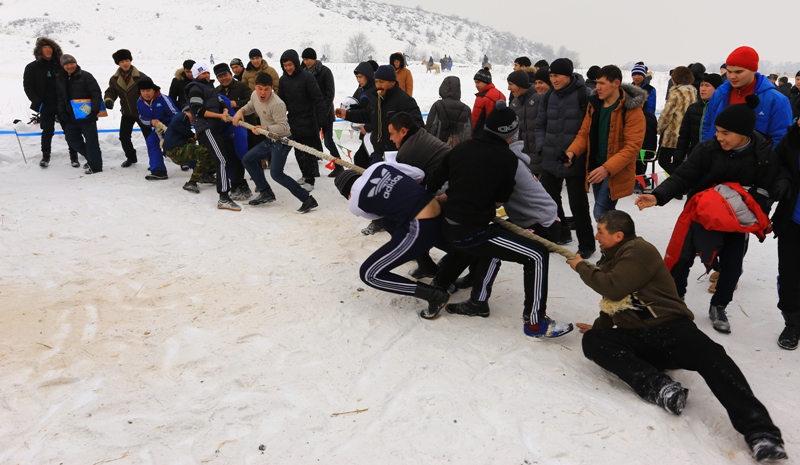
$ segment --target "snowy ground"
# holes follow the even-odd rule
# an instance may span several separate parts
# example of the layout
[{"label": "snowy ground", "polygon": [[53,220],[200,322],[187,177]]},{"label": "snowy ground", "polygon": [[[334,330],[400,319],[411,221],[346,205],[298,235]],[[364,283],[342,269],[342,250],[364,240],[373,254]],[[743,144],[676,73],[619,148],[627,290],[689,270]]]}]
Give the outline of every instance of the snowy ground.
[{"label": "snowy ground", "polygon": [[[171,164],[169,181],[146,182],[145,145],[135,134],[140,163],[126,170],[118,167],[124,157],[114,134],[100,135],[106,168],[91,177],[69,166],[63,137],[56,136],[53,162],[46,171],[38,167],[38,137],[21,137],[29,164],[23,163],[15,136],[0,136],[0,402],[0,463],[179,464],[331,463],[577,464],[658,463],[747,464],[753,461],[741,436],[733,430],[727,415],[697,374],[681,371],[672,375],[691,390],[688,405],[679,418],[639,399],[627,386],[583,357],[577,331],[557,340],[534,340],[523,335],[521,267],[507,262],[497,279],[489,319],[473,319],[446,314],[433,322],[419,319],[420,300],[376,292],[358,281],[357,266],[388,237],[360,235],[365,222],[350,215],[331,181],[322,177],[314,194],[321,206],[305,216],[293,213],[300,203],[278,185],[278,201],[265,207],[245,207],[241,213],[216,210],[214,187],[206,185],[198,196],[179,189],[189,176]],[[770,238],[763,244],[752,241],[743,277],[731,308],[733,333],[727,336],[714,332],[705,314],[709,298],[706,281],[691,284],[687,298],[700,326],[735,359],[783,432],[790,457],[800,454],[800,415],[794,407],[798,378],[797,354],[776,347],[782,321],[775,302],[776,243]],[[551,256],[549,315],[561,321],[592,322],[600,300],[558,256]],[[633,214],[639,234],[664,250],[681,203],[636,213],[631,196],[618,205]],[[22,64],[0,75],[4,113],[0,130],[11,130],[10,116],[22,117],[27,104],[19,92]],[[436,99],[440,79],[415,66],[415,94],[424,113]],[[333,65],[341,99],[355,88],[351,65]],[[136,62],[166,88],[174,66],[164,63]],[[472,104],[471,78],[475,69],[459,68],[467,104]],[[114,71],[104,61],[84,66],[101,79]],[[118,124],[118,111],[100,124],[111,129]],[[502,89],[507,69],[494,73]],[[286,171],[298,177],[297,165],[291,160]],[[469,297],[462,291],[454,301]]]}]

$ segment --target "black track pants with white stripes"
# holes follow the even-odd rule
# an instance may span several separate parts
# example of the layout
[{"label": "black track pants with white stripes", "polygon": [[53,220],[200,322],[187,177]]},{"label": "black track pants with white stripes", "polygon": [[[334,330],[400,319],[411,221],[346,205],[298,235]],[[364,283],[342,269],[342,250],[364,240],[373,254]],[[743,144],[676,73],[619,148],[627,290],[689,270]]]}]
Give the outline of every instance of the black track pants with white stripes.
[{"label": "black track pants with white stripes", "polygon": [[426,253],[441,241],[441,217],[427,219],[413,220],[409,223],[393,231],[391,240],[381,247],[365,260],[360,269],[360,277],[365,284],[376,289],[397,294],[414,296],[417,283],[397,274],[392,273],[391,270]]},{"label": "black track pants with white stripes", "polygon": [[208,151],[212,159],[214,159],[217,165],[216,187],[219,194],[230,192],[230,184],[227,175],[227,168],[224,142],[221,134],[218,131],[208,128],[203,131],[198,131],[198,140]]},{"label": "black track pants with white stripes", "polygon": [[523,264],[524,296],[523,318],[527,324],[537,324],[546,314],[548,282],[549,252],[544,246],[533,240],[523,237],[494,224],[479,228],[453,225],[443,220],[443,232],[445,239],[459,251],[470,255],[483,258],[477,262],[474,272],[476,277],[484,277],[484,281],[480,283],[476,282],[474,286],[480,288],[478,292],[491,293],[491,285],[499,270],[499,263],[495,259]]}]

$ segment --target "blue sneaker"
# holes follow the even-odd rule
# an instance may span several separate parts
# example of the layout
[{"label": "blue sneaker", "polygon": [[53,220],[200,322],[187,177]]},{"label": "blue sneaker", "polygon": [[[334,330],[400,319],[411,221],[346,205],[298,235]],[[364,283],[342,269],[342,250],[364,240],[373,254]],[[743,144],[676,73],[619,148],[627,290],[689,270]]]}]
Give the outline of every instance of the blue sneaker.
[{"label": "blue sneaker", "polygon": [[562,323],[554,321],[547,316],[546,315],[540,323],[534,325],[530,324],[524,324],[524,332],[527,336],[534,337],[556,338],[564,335],[572,331],[574,328],[571,323]]}]

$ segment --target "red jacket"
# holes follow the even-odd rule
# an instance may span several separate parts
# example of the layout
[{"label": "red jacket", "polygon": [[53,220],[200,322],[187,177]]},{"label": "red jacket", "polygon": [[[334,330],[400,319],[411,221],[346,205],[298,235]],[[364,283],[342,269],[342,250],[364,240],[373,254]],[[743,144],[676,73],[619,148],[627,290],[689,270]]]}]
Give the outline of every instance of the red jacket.
[{"label": "red jacket", "polygon": [[484,115],[484,121],[493,110],[497,101],[500,100],[506,101],[506,97],[495,87],[493,83],[489,83],[483,90],[475,94],[476,98],[472,113],[472,125],[474,129],[483,113]]},{"label": "red jacket", "polygon": [[750,226],[744,226],[740,224],[735,212],[723,196],[712,187],[695,194],[687,203],[677,221],[664,258],[667,268],[671,270],[680,257],[689,228],[692,222],[696,222],[708,231],[753,233],[762,241],[771,231],[771,224],[768,217],[752,196],[740,184],[731,182],[723,183],[740,194],[748,208],[756,215],[757,223]]}]

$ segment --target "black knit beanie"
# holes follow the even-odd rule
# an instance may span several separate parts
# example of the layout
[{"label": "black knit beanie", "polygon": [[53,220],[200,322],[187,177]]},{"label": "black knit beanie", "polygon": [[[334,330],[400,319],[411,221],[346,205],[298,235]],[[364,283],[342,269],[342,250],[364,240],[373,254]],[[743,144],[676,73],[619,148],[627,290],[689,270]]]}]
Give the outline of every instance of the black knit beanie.
[{"label": "black knit beanie", "polygon": [[317,55],[316,51],[312,48],[308,48],[304,49],[301,55],[301,58],[306,59],[312,59],[316,60],[317,59]]},{"label": "black knit beanie", "polygon": [[194,60],[188,59],[183,62],[183,69],[187,70],[191,70],[195,63],[196,63]]},{"label": "black knit beanie", "polygon": [[551,74],[563,75],[568,76],[572,76],[574,69],[572,61],[567,58],[558,58],[550,65],[549,69]]},{"label": "black knit beanie", "polygon": [[510,108],[509,108],[504,100],[498,100],[495,105],[495,109],[489,114],[485,125],[484,130],[499,136],[504,139],[516,134],[519,128],[519,122],[516,113]]},{"label": "black knit beanie", "polygon": [[260,50],[255,48],[250,50],[248,57],[251,59],[255,57],[263,57],[263,56]]},{"label": "black knit beanie", "polygon": [[731,105],[718,114],[714,122],[715,125],[735,133],[747,136],[751,136],[756,127],[756,118],[755,109],[759,104],[761,100],[753,93],[745,98],[746,104],[737,104]]},{"label": "black knit beanie", "polygon": [[524,70],[520,69],[509,74],[507,81],[514,84],[523,89],[528,89],[531,85],[529,81],[529,76]]},{"label": "black knit beanie", "polygon": [[534,78],[535,81],[541,81],[545,83],[550,87],[553,87],[549,77],[550,72],[548,67],[544,66],[546,67],[542,67],[535,73]]},{"label": "black knit beanie", "polygon": [[723,81],[722,77],[718,74],[714,73],[708,73],[703,76],[703,81],[711,85],[716,89],[721,85],[722,85]]},{"label": "black knit beanie", "polygon": [[546,60],[542,59],[541,59],[534,64],[534,67],[539,68],[545,67],[549,67],[549,63]]},{"label": "black knit beanie", "polygon": [[361,175],[361,174],[354,170],[349,169],[343,171],[337,175],[334,181],[335,186],[346,199],[350,194],[352,186],[355,182]]},{"label": "black knit beanie", "polygon": [[588,79],[593,81],[596,80],[596,76],[597,72],[601,69],[598,65],[592,65],[588,70],[586,74]]},{"label": "black knit beanie", "polygon": [[488,67],[485,67],[477,72],[472,80],[479,81],[483,82],[487,84],[492,83],[492,78],[491,73]]}]

